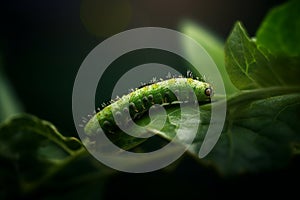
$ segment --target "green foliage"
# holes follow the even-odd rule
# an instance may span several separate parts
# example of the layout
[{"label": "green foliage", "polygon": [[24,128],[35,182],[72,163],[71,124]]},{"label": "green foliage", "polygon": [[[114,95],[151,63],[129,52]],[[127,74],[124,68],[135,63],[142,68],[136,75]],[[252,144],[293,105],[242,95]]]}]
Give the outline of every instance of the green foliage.
[{"label": "green foliage", "polygon": [[299,65],[300,63],[300,59],[295,57],[277,56],[268,53],[264,47],[259,48],[255,40],[249,38],[245,30],[240,23],[236,23],[234,28],[225,45],[225,54],[226,68],[232,81],[236,87],[242,90],[245,89],[250,89],[270,87],[274,86],[295,85],[299,85],[299,80],[298,75],[300,71]]},{"label": "green foliage", "polygon": [[[210,122],[210,111],[211,105],[200,106],[201,120],[197,135],[187,152],[194,157],[196,161],[205,166],[213,166],[220,174],[234,176],[241,173],[263,172],[281,168],[287,165],[294,156],[299,154],[300,138],[300,86],[299,77],[300,67],[299,46],[299,1],[291,1],[271,11],[257,32],[257,38],[250,38],[241,23],[237,22],[226,42],[224,47],[225,51],[221,51],[222,45],[211,37],[205,32],[193,25],[185,26],[184,32],[195,38],[201,45],[206,40],[206,47],[221,70],[226,80],[226,88],[229,95],[226,101],[222,100],[213,103],[217,107],[227,103],[227,112],[226,121],[221,136],[213,150],[203,159],[198,159],[198,154]],[[101,189],[107,177],[113,172],[92,158],[77,138],[62,136],[52,124],[29,115],[21,115],[5,121],[0,125],[0,199],[18,197],[57,199],[96,198],[101,197]],[[177,105],[166,107],[168,119],[162,131],[157,129],[155,121],[151,121],[148,131],[154,133],[159,140],[135,139],[123,133],[116,133],[111,138],[116,144],[125,149],[140,152],[147,151],[150,145],[160,147],[167,143],[174,137],[179,124],[183,127],[187,139],[190,134],[190,127],[198,124],[193,123],[193,119],[195,110],[190,109],[183,117]],[[7,92],[7,84],[1,76],[0,120],[19,110]],[[143,125],[150,121],[146,116],[138,120],[138,124]],[[185,138],[181,138],[178,142],[185,146]],[[213,49],[208,47],[210,43],[217,44]],[[155,119],[159,120],[162,114],[157,113]],[[10,111],[4,112],[5,108],[4,103]],[[225,59],[223,63],[221,57]]]},{"label": "green foliage", "polygon": [[[71,137],[65,137],[60,134],[52,124],[48,122],[29,115],[19,115],[3,123],[0,127],[0,189],[0,196],[4,198],[10,198],[22,196],[27,197],[43,197],[47,196],[49,199],[54,198],[60,197],[76,198],[76,195],[87,193],[92,197],[98,197],[100,191],[95,189],[104,182],[92,182],[92,180],[101,178],[106,174],[110,172],[96,163],[87,153],[78,139]],[[68,187],[75,187],[86,182],[90,183],[72,192],[64,192]],[[85,173],[89,171],[88,175]]]}]

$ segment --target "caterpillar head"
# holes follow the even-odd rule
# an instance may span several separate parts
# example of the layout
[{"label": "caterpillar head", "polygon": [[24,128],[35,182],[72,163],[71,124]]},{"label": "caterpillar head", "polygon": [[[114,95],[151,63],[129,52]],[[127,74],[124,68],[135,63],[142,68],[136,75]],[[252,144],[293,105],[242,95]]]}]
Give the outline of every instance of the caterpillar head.
[{"label": "caterpillar head", "polygon": [[197,84],[194,90],[198,100],[198,102],[204,102],[202,103],[210,102],[211,100],[212,95],[213,97],[213,90],[212,86],[208,83],[204,82],[201,82]]},{"label": "caterpillar head", "polygon": [[212,87],[207,87],[204,92],[206,96],[211,97],[213,96],[213,91]]}]

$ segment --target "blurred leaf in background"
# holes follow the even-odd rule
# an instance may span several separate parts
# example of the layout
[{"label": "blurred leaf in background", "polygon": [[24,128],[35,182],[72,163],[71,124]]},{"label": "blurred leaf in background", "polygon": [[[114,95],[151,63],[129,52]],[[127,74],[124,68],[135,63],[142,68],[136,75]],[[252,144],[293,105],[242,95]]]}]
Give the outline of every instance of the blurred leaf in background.
[{"label": "blurred leaf in background", "polygon": [[19,113],[23,111],[22,106],[22,105],[18,99],[17,98],[16,94],[15,94],[13,89],[9,82],[6,78],[4,73],[2,60],[0,55],[0,122],[1,122],[5,119],[15,114]]},{"label": "blurred leaf in background", "polygon": [[[226,91],[228,95],[232,94],[237,91],[237,90],[230,80],[225,68],[224,49],[224,41],[223,41],[212,32],[205,28],[199,25],[194,22],[187,20],[180,22],[179,29],[180,31],[189,36],[202,46],[207,52],[211,57],[216,64],[220,72],[223,79]],[[193,59],[198,59],[199,55],[196,54],[194,49],[189,46],[186,45],[188,44],[182,43],[183,47],[188,55]],[[207,77],[209,82],[209,77]]]}]

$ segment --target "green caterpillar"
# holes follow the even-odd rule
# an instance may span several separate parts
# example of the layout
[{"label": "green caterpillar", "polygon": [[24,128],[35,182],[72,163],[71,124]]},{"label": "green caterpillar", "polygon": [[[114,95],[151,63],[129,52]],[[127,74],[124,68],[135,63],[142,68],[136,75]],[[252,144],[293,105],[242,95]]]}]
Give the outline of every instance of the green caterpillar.
[{"label": "green caterpillar", "polygon": [[[104,108],[93,116],[89,121],[84,128],[85,133],[89,136],[94,136],[99,130],[99,123],[104,131],[113,132],[118,129],[118,123],[122,123],[129,127],[132,120],[137,119],[150,109],[154,104],[164,105],[168,104],[173,103],[189,102],[191,95],[191,90],[197,98],[198,103],[209,103],[213,92],[210,84],[191,78],[172,78],[167,80],[166,80],[143,86],[117,100]],[[119,119],[117,124],[115,118]],[[177,97],[181,97],[179,102]],[[122,117],[125,115],[130,117]],[[186,88],[191,88],[189,90]]]}]

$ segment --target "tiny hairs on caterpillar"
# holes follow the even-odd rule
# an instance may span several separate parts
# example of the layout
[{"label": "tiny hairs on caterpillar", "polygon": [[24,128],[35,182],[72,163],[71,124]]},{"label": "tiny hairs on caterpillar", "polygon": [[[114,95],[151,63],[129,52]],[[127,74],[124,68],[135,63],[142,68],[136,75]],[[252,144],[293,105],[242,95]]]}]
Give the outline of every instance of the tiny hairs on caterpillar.
[{"label": "tiny hairs on caterpillar", "polygon": [[[190,91],[194,93],[199,104],[210,103],[213,92],[212,88],[210,84],[190,77],[189,73],[187,78],[181,77],[174,77],[167,80],[162,80],[155,82],[154,81],[150,84],[145,84],[141,87],[122,97],[112,102],[94,115],[87,123],[84,128],[85,133],[90,137],[92,137],[99,132],[99,124],[104,131],[114,133],[118,128],[118,123],[125,124],[126,127],[133,123],[132,121],[137,119],[150,109],[154,104],[165,105],[173,103],[181,103],[190,102]],[[178,96],[180,96],[180,101],[178,101]],[[128,117],[122,117],[124,116],[130,116]]]}]

